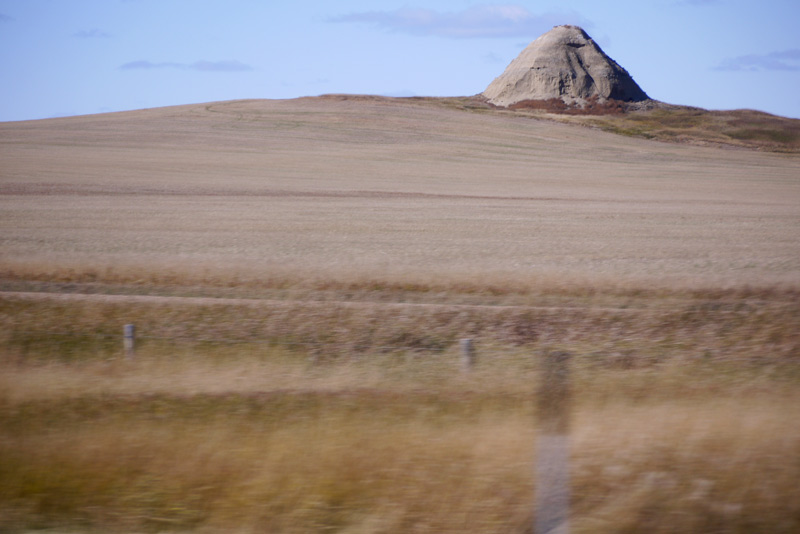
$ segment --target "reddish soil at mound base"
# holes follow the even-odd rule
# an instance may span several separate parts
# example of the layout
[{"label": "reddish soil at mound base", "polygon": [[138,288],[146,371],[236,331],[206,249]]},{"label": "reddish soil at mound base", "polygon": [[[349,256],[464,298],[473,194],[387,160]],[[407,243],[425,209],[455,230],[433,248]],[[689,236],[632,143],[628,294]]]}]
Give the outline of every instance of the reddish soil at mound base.
[{"label": "reddish soil at mound base", "polygon": [[577,115],[605,115],[624,114],[627,110],[627,103],[619,100],[609,99],[601,103],[597,97],[591,97],[583,107],[577,104],[569,105],[559,98],[555,98],[544,100],[525,100],[509,105],[507,109],[516,110],[538,110],[555,113]]}]

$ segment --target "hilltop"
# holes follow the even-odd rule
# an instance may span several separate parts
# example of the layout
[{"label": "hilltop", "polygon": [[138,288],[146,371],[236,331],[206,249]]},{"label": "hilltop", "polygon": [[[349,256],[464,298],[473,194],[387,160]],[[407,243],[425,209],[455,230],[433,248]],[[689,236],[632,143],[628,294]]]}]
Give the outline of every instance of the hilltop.
[{"label": "hilltop", "polygon": [[561,99],[527,100],[505,107],[493,105],[483,94],[466,97],[389,97],[362,95],[331,94],[313,97],[323,101],[360,102],[382,102],[386,105],[396,104],[398,109],[406,105],[428,106],[472,113],[525,118],[585,127],[628,137],[699,146],[726,147],[785,153],[800,153],[800,120],[778,116],[755,110],[710,110],[689,106],[672,105],[652,100],[627,103],[611,99],[601,104],[595,99],[588,100],[584,107],[567,106]]}]

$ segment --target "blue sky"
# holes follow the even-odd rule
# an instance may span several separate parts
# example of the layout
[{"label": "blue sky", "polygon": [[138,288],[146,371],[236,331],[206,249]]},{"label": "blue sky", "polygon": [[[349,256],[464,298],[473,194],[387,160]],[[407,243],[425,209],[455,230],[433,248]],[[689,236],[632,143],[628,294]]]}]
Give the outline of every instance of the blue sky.
[{"label": "blue sky", "polygon": [[610,56],[624,67],[651,97],[667,102],[716,109],[751,108],[800,119],[800,0],[645,0],[605,2],[594,0],[491,1],[443,0],[360,1],[172,0],[0,0],[0,122],[245,98],[288,98],[329,93],[377,94],[395,96],[460,96],[480,93],[526,45],[556,24],[580,24]]}]

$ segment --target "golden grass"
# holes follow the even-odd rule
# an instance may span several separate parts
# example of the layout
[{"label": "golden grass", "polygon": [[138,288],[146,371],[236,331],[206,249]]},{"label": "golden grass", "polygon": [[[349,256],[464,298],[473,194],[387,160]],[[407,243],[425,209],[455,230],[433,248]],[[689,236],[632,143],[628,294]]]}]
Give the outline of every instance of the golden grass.
[{"label": "golden grass", "polygon": [[519,305],[493,305],[450,303],[286,299],[282,300],[188,299],[165,297],[87,296],[76,299],[9,297],[0,298],[0,339],[12,355],[24,361],[41,353],[65,361],[117,356],[120,349],[122,325],[132,323],[137,326],[140,348],[203,343],[219,346],[241,343],[254,347],[280,347],[311,352],[320,357],[343,354],[457,351],[458,339],[470,337],[485,345],[524,346],[568,343],[570,349],[604,362],[610,358],[630,367],[672,360],[794,362],[800,352],[800,309],[793,293],[772,295],[762,293],[742,298],[723,293],[715,298],[668,298],[658,294],[648,298],[579,296]]},{"label": "golden grass", "polygon": [[[529,532],[533,519],[534,465],[537,428],[533,395],[538,376],[537,356],[552,345],[573,351],[572,527],[575,532],[794,532],[800,520],[797,484],[800,435],[794,422],[798,400],[798,307],[787,294],[668,295],[657,293],[626,299],[638,308],[592,308],[592,296],[569,295],[581,307],[549,309],[518,307],[317,302],[284,300],[237,304],[163,298],[116,302],[91,299],[3,298],[0,338],[0,517],[7,532],[50,527],[75,531],[320,532]],[[457,341],[464,332],[477,336],[478,364],[472,373],[461,373]],[[122,357],[120,324],[135,321],[143,338],[133,362]]]},{"label": "golden grass", "polygon": [[[529,532],[532,519],[536,425],[532,394],[538,373],[534,351],[521,355],[507,349],[484,353],[475,374],[460,375],[454,355],[399,359],[385,355],[312,366],[299,355],[194,349],[179,357],[153,354],[134,361],[3,363],[1,389],[0,514],[5,531],[45,528],[85,531],[312,532]],[[800,435],[794,422],[798,398],[797,382],[739,365],[727,370],[739,379],[718,375],[726,369],[670,365],[643,373],[595,364],[589,373],[580,358],[575,365],[571,471],[573,480],[572,528],[576,532],[793,532],[800,520],[797,484]]]},{"label": "golden grass", "polygon": [[[353,288],[335,287],[314,303],[312,287],[279,299],[226,299],[115,295],[5,296],[0,302],[0,513],[5,531],[54,528],[76,531],[317,532],[529,532],[532,525],[536,426],[533,394],[538,377],[537,356],[552,345],[573,352],[572,523],[575,532],[791,532],[798,527],[797,459],[800,437],[795,424],[800,313],[794,293],[777,290],[700,292],[532,293],[516,295],[437,293],[446,303],[415,302],[414,290],[382,287],[373,298],[344,299]],[[458,338],[475,337],[478,362],[472,373],[460,372]],[[122,357],[121,324],[135,322],[141,337],[134,361]],[[552,306],[464,304],[461,300],[490,301],[495,298],[539,301]]]}]

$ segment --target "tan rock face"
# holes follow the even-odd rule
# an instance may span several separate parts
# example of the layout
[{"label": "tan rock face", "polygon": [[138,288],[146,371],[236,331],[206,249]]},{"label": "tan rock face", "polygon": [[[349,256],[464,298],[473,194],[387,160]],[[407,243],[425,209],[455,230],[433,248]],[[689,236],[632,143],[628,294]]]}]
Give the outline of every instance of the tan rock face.
[{"label": "tan rock face", "polygon": [[581,28],[574,26],[558,26],[536,39],[515,59],[511,62],[504,72],[489,85],[483,94],[492,103],[499,106],[507,106],[525,100],[544,100],[559,98],[567,103],[580,105],[591,99],[608,100],[641,101],[649,98],[625,70],[603,52],[600,48]]}]

